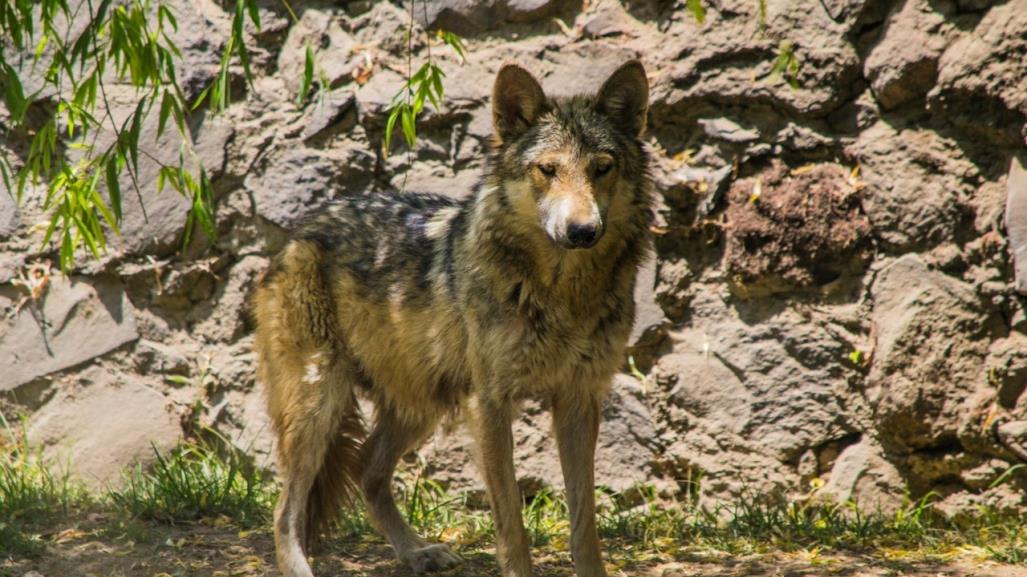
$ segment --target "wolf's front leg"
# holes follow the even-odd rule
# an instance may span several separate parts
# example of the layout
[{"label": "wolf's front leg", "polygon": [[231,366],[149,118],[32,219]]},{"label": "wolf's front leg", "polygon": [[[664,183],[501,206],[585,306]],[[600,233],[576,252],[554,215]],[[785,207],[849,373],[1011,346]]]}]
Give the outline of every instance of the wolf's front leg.
[{"label": "wolf's front leg", "polygon": [[595,516],[594,455],[601,413],[602,396],[578,390],[555,396],[553,404],[553,420],[568,500],[571,529],[570,547],[577,577],[605,577],[606,573],[600,553]]},{"label": "wolf's front leg", "polygon": [[529,577],[532,573],[528,538],[523,523],[521,514],[522,502],[513,464],[512,408],[509,404],[480,399],[473,408],[470,423],[477,445],[479,466],[485,482],[496,529],[497,551],[502,577]]}]

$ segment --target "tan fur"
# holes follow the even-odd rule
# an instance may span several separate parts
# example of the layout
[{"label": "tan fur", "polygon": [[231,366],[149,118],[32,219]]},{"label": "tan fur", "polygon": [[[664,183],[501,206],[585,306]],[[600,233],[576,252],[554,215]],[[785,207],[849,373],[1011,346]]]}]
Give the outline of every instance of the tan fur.
[{"label": "tan fur", "polygon": [[[531,575],[531,564],[512,458],[511,418],[520,399],[538,397],[550,400],[571,513],[571,548],[579,577],[604,577],[595,525],[593,459],[602,399],[621,358],[633,317],[633,277],[648,246],[648,186],[644,153],[637,141],[639,109],[624,109],[625,102],[644,107],[647,88],[640,64],[630,63],[613,75],[595,100],[547,101],[529,73],[512,66],[501,71],[496,85],[514,83],[494,105],[498,136],[485,180],[475,198],[461,203],[430,197],[400,196],[346,200],[327,207],[299,227],[262,282],[254,299],[260,377],[278,440],[284,488],[275,513],[275,538],[280,568],[287,577],[311,577],[305,546],[361,488],[372,522],[388,538],[398,557],[418,572],[448,568],[459,561],[444,545],[430,545],[415,534],[396,509],[390,486],[397,461],[430,434],[444,416],[462,413],[477,442],[477,453],[496,523],[499,561],[504,577]],[[567,226],[590,219],[601,225],[595,242],[587,251],[565,247]],[[601,150],[585,150],[575,135],[591,129],[595,122],[595,139],[624,148],[622,158]],[[359,392],[375,404],[373,427],[367,438],[355,398]],[[518,139],[535,137],[534,146],[512,147]]]}]

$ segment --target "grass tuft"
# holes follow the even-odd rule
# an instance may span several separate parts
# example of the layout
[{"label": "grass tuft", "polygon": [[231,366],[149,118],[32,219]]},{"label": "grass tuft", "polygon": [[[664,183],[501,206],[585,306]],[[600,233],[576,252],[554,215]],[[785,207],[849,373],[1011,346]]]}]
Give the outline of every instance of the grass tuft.
[{"label": "grass tuft", "polygon": [[30,448],[25,431],[24,424],[16,431],[0,413],[0,424],[4,430],[0,442],[0,553],[7,551],[26,554],[38,553],[43,547],[37,535],[32,534],[31,530],[34,524],[54,515],[66,513],[70,507],[85,498],[85,493],[81,486],[73,482],[66,471],[55,471],[44,461],[40,450]]},{"label": "grass tuft", "polygon": [[[396,491],[400,507],[410,525],[420,534],[430,541],[457,542],[467,544],[484,542],[494,530],[490,516],[475,511],[468,506],[467,495],[455,495],[449,492],[438,482],[424,478],[419,472],[411,481],[399,484]],[[423,471],[423,467],[419,467],[418,471]]]},{"label": "grass tuft", "polygon": [[166,455],[154,447],[155,462],[149,471],[138,467],[125,474],[122,488],[110,490],[107,496],[113,505],[139,518],[169,523],[224,517],[243,526],[252,526],[267,522],[276,495],[273,486],[233,448],[226,449],[224,455],[207,443],[182,444]]}]

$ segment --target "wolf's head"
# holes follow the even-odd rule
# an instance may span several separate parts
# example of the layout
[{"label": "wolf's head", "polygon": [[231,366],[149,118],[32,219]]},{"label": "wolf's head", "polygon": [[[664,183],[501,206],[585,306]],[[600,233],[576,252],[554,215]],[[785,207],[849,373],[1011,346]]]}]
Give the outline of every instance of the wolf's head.
[{"label": "wolf's head", "polygon": [[577,96],[569,98],[547,98],[538,82],[524,68],[511,64],[503,65],[496,78],[492,96],[494,130],[493,145],[493,169],[498,175],[510,205],[522,216],[538,224],[550,240],[566,248],[590,248],[599,242],[610,223],[622,216],[617,213],[630,207],[646,169],[645,155],[639,138],[645,127],[648,98],[648,83],[643,66],[637,61],[630,61],[616,70],[594,96]]}]

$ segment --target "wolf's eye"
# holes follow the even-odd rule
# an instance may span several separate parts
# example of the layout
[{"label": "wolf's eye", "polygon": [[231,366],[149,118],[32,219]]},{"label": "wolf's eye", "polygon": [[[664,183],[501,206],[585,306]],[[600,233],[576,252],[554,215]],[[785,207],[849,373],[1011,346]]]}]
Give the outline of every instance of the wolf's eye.
[{"label": "wolf's eye", "polygon": [[601,177],[606,175],[611,171],[613,166],[613,162],[608,160],[604,160],[597,163],[594,168],[594,172],[596,177]]},{"label": "wolf's eye", "polygon": [[556,169],[555,165],[548,163],[540,163],[536,165],[539,171],[544,175],[548,177],[553,177],[556,173]]}]

